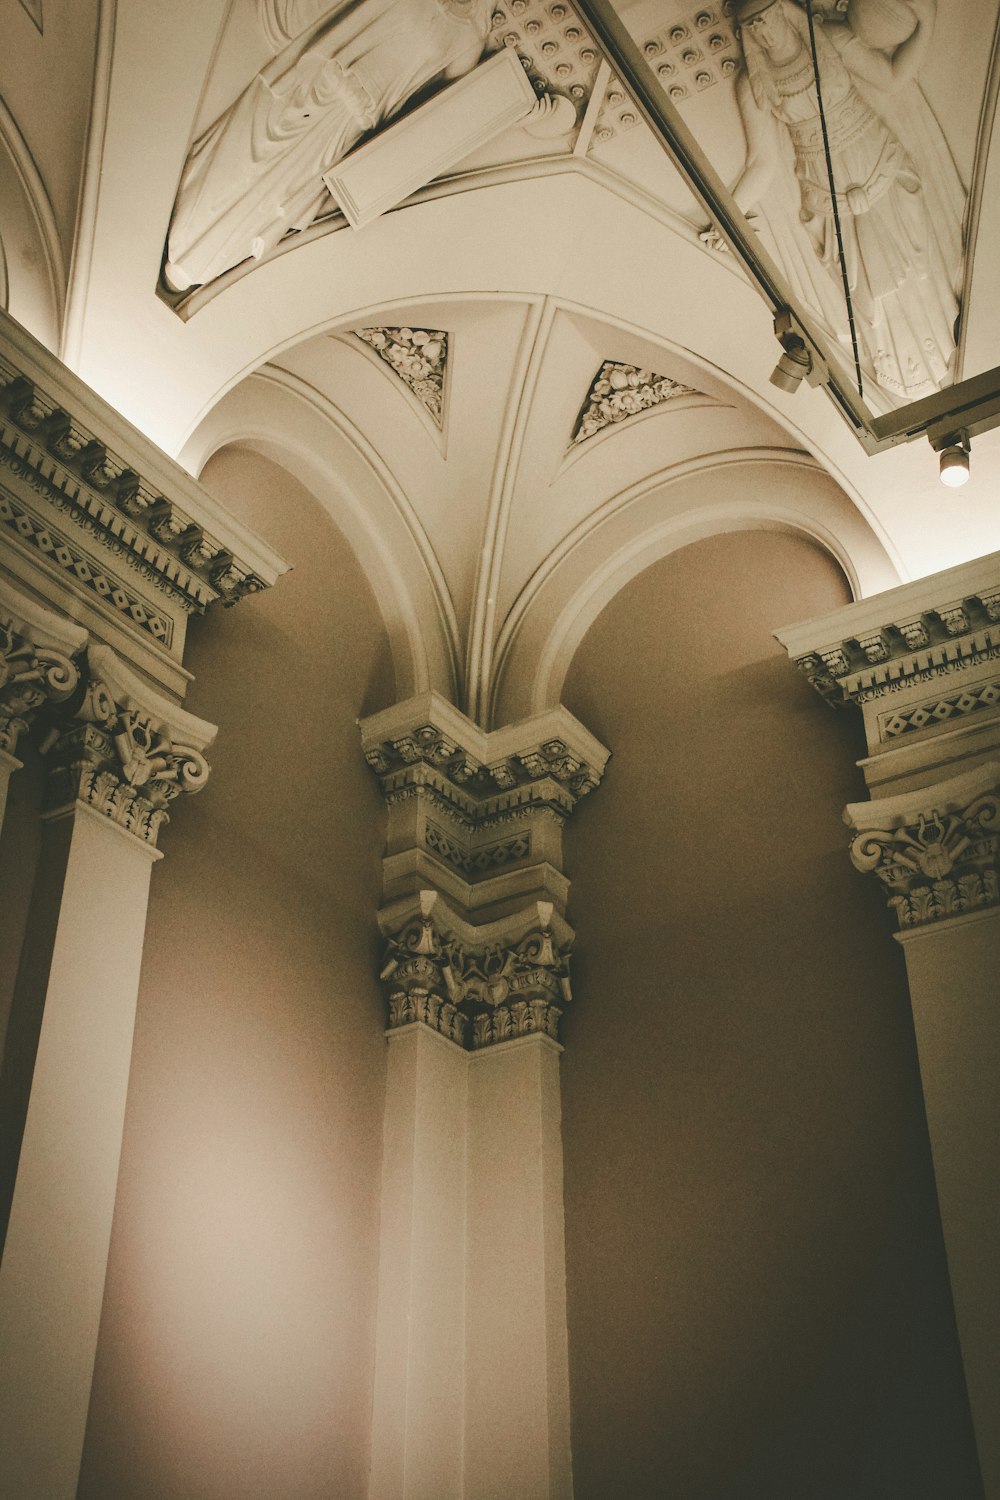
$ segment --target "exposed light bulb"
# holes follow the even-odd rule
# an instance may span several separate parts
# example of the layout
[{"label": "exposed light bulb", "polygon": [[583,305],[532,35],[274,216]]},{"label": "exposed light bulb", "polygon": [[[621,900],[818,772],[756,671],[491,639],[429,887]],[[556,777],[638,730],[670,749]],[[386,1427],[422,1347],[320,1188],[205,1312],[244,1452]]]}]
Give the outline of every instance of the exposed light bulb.
[{"label": "exposed light bulb", "polygon": [[940,478],[942,483],[950,488],[957,488],[965,484],[970,476],[970,462],[968,449],[961,440],[948,445],[940,451]]}]

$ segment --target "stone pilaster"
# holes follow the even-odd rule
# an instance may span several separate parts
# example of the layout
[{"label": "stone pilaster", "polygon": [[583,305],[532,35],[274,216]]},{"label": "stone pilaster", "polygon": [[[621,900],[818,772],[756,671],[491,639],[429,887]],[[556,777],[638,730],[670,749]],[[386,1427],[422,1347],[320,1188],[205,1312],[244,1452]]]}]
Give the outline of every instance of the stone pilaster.
[{"label": "stone pilaster", "polygon": [[986,1495],[1000,1500],[1000,1237],[1000,1007],[1000,553],[850,606],[826,618],[778,632],[778,637],[818,692],[834,707],[856,705],[863,713],[869,751],[862,764],[872,800],[848,806],[844,818],[854,833],[849,852],[857,870],[874,876],[894,915],[906,962],[928,1126],[964,1366]]},{"label": "stone pilaster", "polygon": [[387,944],[380,976],[386,987],[389,1043],[370,1500],[485,1500],[500,1493],[526,1500],[569,1500],[571,1493],[558,1026],[570,998],[569,955],[573,934],[565,916],[568,882],[562,868],[562,828],[580,799],[600,783],[608,752],[564,709],[486,734],[436,694],[427,694],[362,722],[363,747],[387,797],[388,823],[380,929]]}]

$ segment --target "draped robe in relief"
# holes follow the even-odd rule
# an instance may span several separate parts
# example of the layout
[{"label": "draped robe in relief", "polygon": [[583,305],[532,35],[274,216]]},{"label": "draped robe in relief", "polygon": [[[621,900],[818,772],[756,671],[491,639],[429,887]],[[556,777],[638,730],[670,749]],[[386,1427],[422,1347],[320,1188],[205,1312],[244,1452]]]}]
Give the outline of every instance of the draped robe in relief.
[{"label": "draped robe in relief", "polygon": [[[836,22],[817,28],[830,148],[867,399],[877,410],[932,394],[952,378],[962,269],[961,224],[965,193],[938,124],[915,83],[892,96],[865,84],[851,67],[853,50],[862,46],[847,24]],[[794,290],[811,306],[849,357],[840,271],[812,61],[802,19],[790,9],[802,47],[787,64],[774,64],[744,39],[744,49],[758,101],[787,132],[785,194],[797,198],[794,213],[784,213],[772,194],[764,214]]]},{"label": "draped robe in relief", "polygon": [[306,228],[328,199],[322,176],[366,134],[393,117],[414,96],[433,83],[469,73],[483,55],[492,6],[480,0],[346,0],[282,49],[193,147],[184,168],[168,235],[167,278],[178,289],[207,282],[251,256],[260,258],[290,230]]}]

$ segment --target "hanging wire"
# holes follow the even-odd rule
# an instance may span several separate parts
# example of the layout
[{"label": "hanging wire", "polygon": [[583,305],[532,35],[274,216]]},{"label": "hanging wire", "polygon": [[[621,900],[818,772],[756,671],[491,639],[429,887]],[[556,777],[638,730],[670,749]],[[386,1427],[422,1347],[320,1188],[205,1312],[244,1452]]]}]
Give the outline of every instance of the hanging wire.
[{"label": "hanging wire", "polygon": [[810,42],[829,186],[843,287],[846,304],[859,397],[864,400],[863,383],[854,313],[849,283],[841,224],[834,178],[828,131],[821,85],[812,0],[804,0],[808,23]]}]

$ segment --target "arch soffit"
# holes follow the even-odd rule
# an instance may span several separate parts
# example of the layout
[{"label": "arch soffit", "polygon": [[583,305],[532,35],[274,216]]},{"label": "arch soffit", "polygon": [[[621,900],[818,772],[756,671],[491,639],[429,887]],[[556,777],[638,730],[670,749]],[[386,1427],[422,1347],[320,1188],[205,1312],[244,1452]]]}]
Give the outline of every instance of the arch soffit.
[{"label": "arch soffit", "polygon": [[319,394],[285,371],[261,370],[244,380],[214,407],[185,445],[179,460],[191,473],[200,474],[212,455],[235,443],[276,461],[313,493],[352,547],[373,590],[389,636],[400,698],[434,688],[452,698],[456,689],[461,651],[458,623],[444,576],[422,527],[400,486],[360,432]]},{"label": "arch soffit", "polygon": [[[820,464],[804,453],[780,449],[739,449],[678,464],[618,493],[574,529],[536,571],[514,603],[497,638],[489,722],[501,725],[557,706],[575,652],[603,608],[635,576],[674,551],[715,534],[760,528],[804,537],[822,548],[842,569],[856,599],[898,584],[898,573],[881,540]],[[746,480],[751,472],[771,483],[765,496],[745,499]]]},{"label": "arch soffit", "polygon": [[0,204],[3,210],[3,243],[6,268],[6,310],[52,351],[58,350],[67,274],[55,217],[45,184],[16,122],[0,98]]}]

